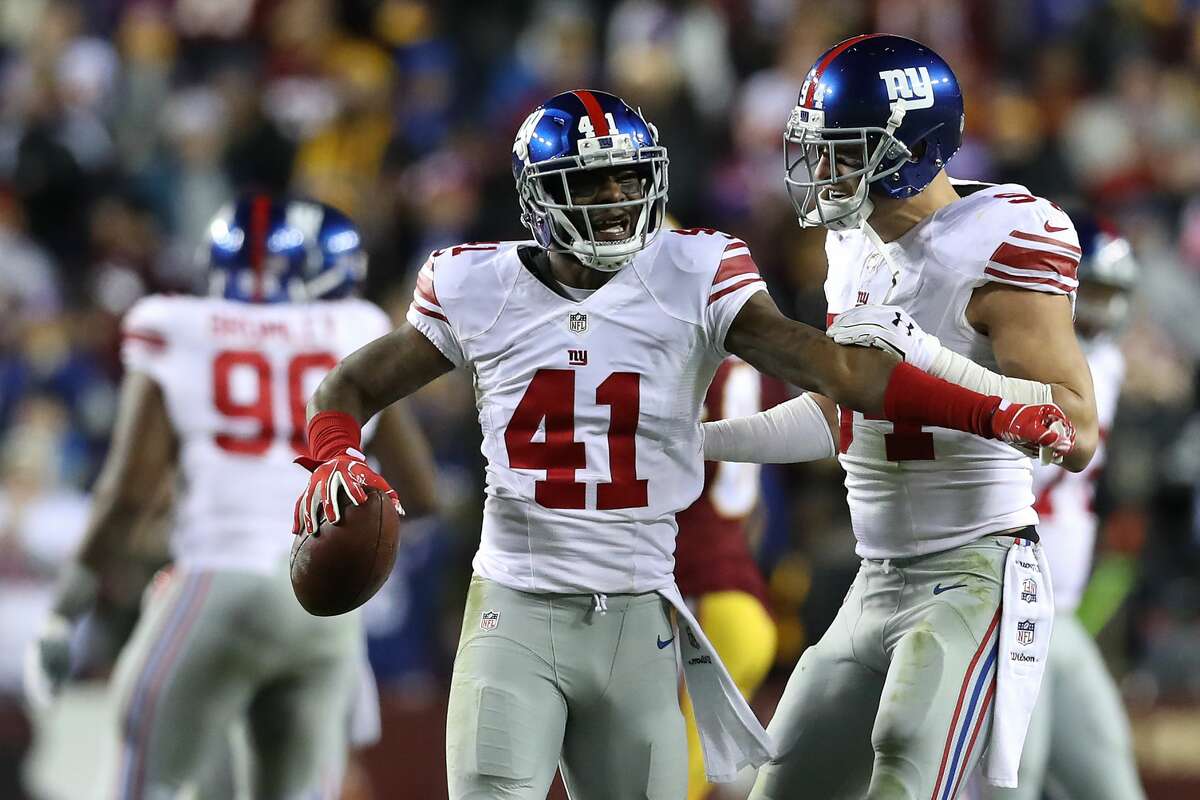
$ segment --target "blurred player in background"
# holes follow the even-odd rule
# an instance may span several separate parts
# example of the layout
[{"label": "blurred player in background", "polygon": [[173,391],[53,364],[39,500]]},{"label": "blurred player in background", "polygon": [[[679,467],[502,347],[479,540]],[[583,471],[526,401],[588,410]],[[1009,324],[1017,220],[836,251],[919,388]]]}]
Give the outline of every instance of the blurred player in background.
[{"label": "blurred player in background", "polygon": [[[111,447],[97,483],[89,526],[77,559],[62,576],[54,611],[28,655],[27,692],[35,705],[46,705],[69,673],[72,628],[105,591],[106,580],[121,569],[129,535],[166,480],[179,479],[170,546],[174,575],[151,599],[118,663],[113,681],[119,744],[118,758],[104,791],[122,800],[175,797],[201,778],[208,758],[219,750],[235,720],[244,719],[253,756],[254,798],[336,797],[344,764],[350,706],[362,657],[363,637],[358,617],[317,618],[305,613],[293,596],[288,571],[289,538],[280,535],[305,476],[291,461],[301,450],[306,395],[339,359],[392,328],[383,311],[353,296],[365,277],[366,259],[358,231],[341,212],[318,203],[251,195],[223,208],[209,228],[209,297],[151,296],[138,302],[124,318],[122,358],[126,369]],[[372,442],[386,472],[396,476],[410,505],[420,512],[432,506],[434,469],[418,430],[398,407],[379,417]]]},{"label": "blurred player in background", "polygon": [[[777,630],[769,612],[766,584],[750,549],[748,526],[760,500],[760,466],[753,463],[707,462],[702,493],[692,505],[675,515],[679,529],[675,552],[675,581],[744,698],[750,701],[775,660]],[[706,395],[702,417],[706,421],[753,414],[763,408],[764,379],[754,368],[734,356],[720,363]],[[690,700],[685,695],[683,708],[688,734],[688,800],[699,800],[709,793],[700,741]]]},{"label": "blurred player in background", "polygon": [[1127,239],[1086,212],[1072,213],[1082,247],[1075,324],[1092,372],[1102,441],[1088,470],[1075,474],[1050,465],[1034,466],[1034,485],[1040,532],[1051,568],[1056,616],[1044,680],[1022,754],[1018,789],[1002,789],[978,783],[976,796],[992,800],[1039,800],[1044,792],[1071,800],[1137,800],[1144,796],[1138,778],[1128,724],[1118,691],[1097,647],[1076,614],[1091,570],[1098,523],[1093,504],[1097,479],[1104,464],[1104,440],[1116,413],[1126,363],[1115,338],[1125,321],[1139,270]]},{"label": "blurred player in background", "polygon": [[[741,766],[765,761],[770,743],[680,595],[673,579],[675,514],[697,498],[703,483],[699,409],[717,365],[732,352],[773,377],[826,392],[843,403],[911,422],[953,425],[985,436],[1071,449],[1074,436],[1053,404],[1014,405],[953,386],[868,348],[839,347],[818,331],[784,317],[769,298],[746,243],[712,229],[661,230],[667,195],[667,155],[651,125],[618,97],[580,89],[560,94],[532,112],[517,132],[512,161],[523,219],[536,242],[474,242],[434,252],[421,270],[407,323],[347,358],[322,382],[309,404],[308,455],[319,463],[297,506],[297,525],[315,531],[323,516],[336,523],[345,502],[365,502],[367,489],[389,490],[360,458],[361,424],[389,405],[459,365],[473,370],[488,475],[483,524],[452,681],[447,721],[447,767],[450,798],[544,798],[559,763],[568,790],[576,800],[677,799],[686,793],[686,735],[678,701],[675,651],[658,643],[677,640],[711,780],[731,780]],[[677,638],[668,611],[673,605],[680,621]]]},{"label": "blurred player in background", "polygon": [[[780,754],[760,770],[752,798],[782,800],[804,792],[820,798],[953,798],[983,749],[990,744],[989,778],[1014,783],[1028,713],[1037,692],[1052,616],[1047,571],[1036,542],[1031,473],[1027,455],[1002,443],[938,428],[895,423],[841,406],[840,445],[852,525],[863,564],[833,624],[817,644],[804,651],[769,727]],[[1068,216],[1019,186],[985,187],[962,199],[943,169],[962,143],[963,102],[954,73],[936,53],[906,37],[874,34],[853,37],[827,50],[808,73],[786,131],[786,182],[802,225],[827,227],[829,334],[836,342],[881,345],[937,376],[1022,402],[1059,404],[1078,427],[1079,439],[1063,463],[1074,472],[1086,467],[1097,444],[1096,410],[1088,368],[1071,326],[1079,247]],[[705,437],[705,456],[763,461],[782,439],[795,438],[798,459],[811,445],[763,423],[813,401],[805,396],[746,420],[717,424],[726,435]]]}]

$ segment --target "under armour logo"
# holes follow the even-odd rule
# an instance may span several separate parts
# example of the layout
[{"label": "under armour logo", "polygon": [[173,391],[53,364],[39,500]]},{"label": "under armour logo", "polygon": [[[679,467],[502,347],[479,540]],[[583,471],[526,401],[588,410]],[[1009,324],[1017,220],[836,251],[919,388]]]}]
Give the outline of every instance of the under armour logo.
[{"label": "under armour logo", "polygon": [[884,81],[890,101],[907,109],[920,109],[932,107],[934,100],[933,81],[926,66],[879,71],[878,75]]},{"label": "under armour logo", "polygon": [[903,323],[901,312],[896,312],[892,324],[898,328],[906,325],[906,333],[911,336],[914,329],[913,323]]}]

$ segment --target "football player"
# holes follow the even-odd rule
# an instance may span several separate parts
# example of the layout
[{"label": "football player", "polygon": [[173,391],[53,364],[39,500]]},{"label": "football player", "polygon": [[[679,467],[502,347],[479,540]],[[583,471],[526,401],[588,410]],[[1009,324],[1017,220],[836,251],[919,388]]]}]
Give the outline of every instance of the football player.
[{"label": "football player", "polygon": [[309,403],[308,445],[315,467],[308,489],[297,502],[295,529],[315,529],[323,516],[336,523],[345,504],[364,502],[367,489],[390,490],[360,459],[360,425],[382,409],[458,365],[474,373],[487,474],[484,520],[452,679],[447,728],[449,797],[543,798],[559,761],[573,798],[679,798],[686,792],[686,736],[677,698],[675,649],[656,646],[675,637],[667,610],[673,605],[682,623],[677,638],[711,779],[729,781],[741,765],[764,761],[770,749],[765,735],[680,596],[673,579],[674,514],[698,497],[703,475],[698,411],[715,368],[731,352],[776,378],[819,390],[840,402],[913,425],[938,424],[1069,453],[1075,441],[1069,422],[1052,403],[1011,404],[942,381],[873,348],[839,346],[816,330],[785,318],[772,303],[745,242],[711,229],[661,231],[667,193],[667,152],[642,116],[614,95],[583,90],[561,93],[533,111],[518,130],[512,158],[522,216],[535,241],[471,243],[435,251],[421,269],[407,323],[350,356],[325,378]]},{"label": "football player", "polygon": [[[889,421],[841,403],[839,448],[861,568],[829,630],[800,659],[769,728],[781,753],[759,772],[752,798],[771,800],[794,797],[801,790],[823,798],[952,798],[987,745],[988,779],[1015,786],[1021,745],[1041,676],[1051,624],[1050,579],[1038,546],[1031,469],[1026,454],[999,442],[931,426]],[[1060,208],[1016,185],[985,186],[962,198],[944,170],[960,145],[964,119],[960,89],[951,68],[929,48],[904,37],[873,33],[847,39],[824,53],[809,71],[785,132],[786,182],[802,225],[827,227],[829,334],[835,341],[880,346],[943,378],[1021,402],[1058,404],[1077,426],[1077,442],[1062,464],[1076,473],[1086,467],[1098,442],[1097,413],[1089,369],[1071,326],[1080,250],[1073,223]],[[706,436],[705,457],[762,461],[792,440],[798,457],[810,455],[811,443],[780,438],[766,422],[810,401],[803,396],[759,416],[721,423],[718,436]]]},{"label": "football player", "polygon": [[[348,716],[364,642],[358,615],[319,619],[303,611],[289,586],[288,541],[277,534],[305,480],[303,471],[291,463],[303,446],[304,402],[314,386],[339,359],[392,328],[384,312],[353,295],[365,277],[366,258],[358,230],[342,213],[319,203],[251,195],[227,206],[214,219],[209,230],[209,297],[151,296],[139,301],[123,320],[122,358],[125,368],[112,444],[96,485],[91,518],[79,556],[63,577],[53,614],[29,653],[27,687],[34,704],[46,703],[68,674],[71,631],[121,565],[126,538],[164,481],[178,473],[178,498],[169,542],[175,576],[148,604],[117,664],[113,682],[119,752],[110,792],[121,799],[174,797],[196,779],[237,718],[244,718],[255,759],[254,798],[288,798],[336,790],[345,757]],[[373,437],[386,472],[395,473],[415,511],[433,505],[433,464],[416,425],[397,407],[378,417]]]},{"label": "football player", "polygon": [[[744,697],[750,701],[774,662],[778,633],[770,613],[765,582],[749,548],[747,523],[760,501],[758,464],[708,461],[705,465],[704,484],[699,498],[676,516],[678,531],[675,552],[675,579],[680,591]],[[734,356],[719,365],[704,400],[702,418],[709,421],[752,414],[763,408],[763,378],[754,368]],[[710,793],[693,709],[685,695],[683,708],[688,736],[688,800],[700,800]],[[828,437],[828,450],[832,453],[832,439]]]},{"label": "football player", "polygon": [[993,800],[1039,799],[1049,786],[1066,797],[1093,800],[1137,800],[1144,797],[1137,774],[1128,724],[1118,691],[1097,647],[1075,613],[1090,574],[1098,522],[1092,506],[1096,481],[1104,459],[1104,435],[1115,417],[1125,365],[1116,337],[1125,320],[1139,271],[1130,246],[1110,225],[1085,212],[1072,212],[1082,248],[1075,321],[1094,380],[1102,442],[1088,470],[1076,474],[1051,466],[1036,466],[1034,471],[1035,509],[1040,517],[1039,528],[1051,566],[1056,616],[1044,680],[1026,738],[1016,790],[984,786],[979,796]]}]

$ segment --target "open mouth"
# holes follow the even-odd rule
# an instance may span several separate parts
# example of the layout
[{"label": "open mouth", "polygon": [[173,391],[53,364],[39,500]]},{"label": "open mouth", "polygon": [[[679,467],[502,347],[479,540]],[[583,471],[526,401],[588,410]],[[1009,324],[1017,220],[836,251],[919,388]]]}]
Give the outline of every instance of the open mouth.
[{"label": "open mouth", "polygon": [[633,223],[631,215],[626,211],[621,210],[593,217],[592,222],[594,237],[599,241],[618,241],[630,238],[633,234]]}]

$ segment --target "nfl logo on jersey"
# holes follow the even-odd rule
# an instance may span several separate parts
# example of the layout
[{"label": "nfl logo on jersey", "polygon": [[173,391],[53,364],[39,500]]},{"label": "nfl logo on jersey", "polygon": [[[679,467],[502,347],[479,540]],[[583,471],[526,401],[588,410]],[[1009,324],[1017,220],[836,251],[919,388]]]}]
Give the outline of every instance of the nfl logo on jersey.
[{"label": "nfl logo on jersey", "polygon": [[482,613],[480,625],[481,630],[486,631],[490,631],[494,630],[498,627],[498,623],[500,612],[493,610],[489,610]]},{"label": "nfl logo on jersey", "polygon": [[1025,578],[1021,584],[1021,601],[1033,603],[1037,602],[1037,583],[1031,578]]},{"label": "nfl logo on jersey", "polygon": [[1029,645],[1034,641],[1035,635],[1035,622],[1030,620],[1017,622],[1016,639],[1020,645]]},{"label": "nfl logo on jersey", "polygon": [[570,331],[577,334],[581,334],[587,331],[588,322],[586,313],[577,312],[570,314],[568,319]]}]

